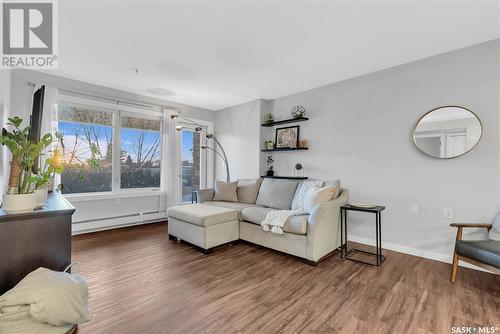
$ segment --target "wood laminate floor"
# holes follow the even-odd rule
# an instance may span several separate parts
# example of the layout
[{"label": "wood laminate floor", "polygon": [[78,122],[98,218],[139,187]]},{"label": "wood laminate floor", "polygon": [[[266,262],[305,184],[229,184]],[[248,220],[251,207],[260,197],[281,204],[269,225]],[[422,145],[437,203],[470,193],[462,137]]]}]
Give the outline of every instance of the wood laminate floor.
[{"label": "wood laminate floor", "polygon": [[88,280],[93,319],[79,328],[79,334],[216,333],[451,333],[451,326],[470,326],[476,324],[497,327],[496,331],[500,332],[500,276],[460,267],[456,284],[449,283],[450,265],[386,250],[387,260],[378,268],[340,259],[338,251],[314,268],[293,257],[252,245],[243,243],[232,246],[222,246],[207,256],[188,244],[168,240],[166,223],[154,224],[77,236],[73,237],[73,261],[81,261],[81,274]]}]

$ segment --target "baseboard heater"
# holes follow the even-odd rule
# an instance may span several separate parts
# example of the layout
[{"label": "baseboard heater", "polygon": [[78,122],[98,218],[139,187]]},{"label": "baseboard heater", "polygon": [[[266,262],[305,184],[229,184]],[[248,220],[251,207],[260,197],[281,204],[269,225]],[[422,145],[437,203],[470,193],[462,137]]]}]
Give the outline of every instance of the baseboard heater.
[{"label": "baseboard heater", "polygon": [[124,227],[136,225],[152,223],[164,220],[167,218],[166,212],[155,211],[143,213],[133,214],[111,217],[103,219],[95,219],[76,222],[72,223],[72,235],[76,235],[104,230]]}]

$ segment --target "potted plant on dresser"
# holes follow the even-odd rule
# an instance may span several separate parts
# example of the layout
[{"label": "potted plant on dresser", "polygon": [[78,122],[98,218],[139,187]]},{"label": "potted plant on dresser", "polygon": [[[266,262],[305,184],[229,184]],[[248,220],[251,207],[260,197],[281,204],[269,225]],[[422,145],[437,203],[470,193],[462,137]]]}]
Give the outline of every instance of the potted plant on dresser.
[{"label": "potted plant on dresser", "polygon": [[[36,208],[42,207],[45,203],[47,199],[49,188],[49,181],[55,177],[55,173],[59,175],[63,172],[64,168],[60,163],[60,154],[58,149],[54,149],[50,156],[45,160],[44,167],[38,170],[36,174],[32,175],[32,183],[34,186],[34,191],[36,199]],[[60,140],[61,138],[57,132],[56,135],[57,139]]]},{"label": "potted plant on dresser", "polygon": [[29,138],[29,134],[30,126],[21,129],[22,119],[18,117],[8,118],[8,125],[14,128],[12,131],[4,130],[0,136],[0,143],[6,146],[12,154],[11,168],[7,193],[5,195],[3,205],[4,210],[8,213],[16,213],[31,212],[36,206],[36,198],[33,187],[32,169],[36,159],[42,155],[43,150],[50,146],[53,142],[53,136],[49,134],[44,135],[38,143],[32,143]]}]

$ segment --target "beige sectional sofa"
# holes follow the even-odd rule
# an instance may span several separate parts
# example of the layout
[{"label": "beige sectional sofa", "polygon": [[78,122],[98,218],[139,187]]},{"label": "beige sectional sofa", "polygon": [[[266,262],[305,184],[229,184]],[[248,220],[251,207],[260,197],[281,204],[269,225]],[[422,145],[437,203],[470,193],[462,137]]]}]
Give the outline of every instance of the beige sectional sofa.
[{"label": "beige sectional sofa", "polygon": [[288,218],[283,228],[283,235],[264,231],[261,224],[269,211],[276,210],[289,210],[292,206],[292,202],[299,192],[302,182],[285,179],[265,179],[261,180],[238,180],[238,202],[218,200],[214,189],[206,189],[198,191],[198,204],[178,206],[168,209],[169,225],[169,238],[174,239],[181,239],[196,245],[206,251],[215,246],[240,239],[305,259],[309,264],[315,264],[322,258],[340,246],[340,206],[348,203],[348,190],[340,188],[340,181],[325,181],[323,186],[335,186],[337,190],[334,199],[327,201],[315,206],[308,214],[299,215]]}]

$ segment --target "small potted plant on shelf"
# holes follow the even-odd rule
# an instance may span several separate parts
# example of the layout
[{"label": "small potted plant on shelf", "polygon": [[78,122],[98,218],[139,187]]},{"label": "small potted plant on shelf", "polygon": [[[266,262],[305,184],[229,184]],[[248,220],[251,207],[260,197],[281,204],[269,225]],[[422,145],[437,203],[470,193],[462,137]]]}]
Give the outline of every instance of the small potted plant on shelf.
[{"label": "small potted plant on shelf", "polygon": [[302,106],[294,106],[291,111],[291,116],[295,119],[299,118],[303,118],[305,116],[306,112],[304,107]]},{"label": "small potted plant on shelf", "polygon": [[53,138],[51,134],[44,135],[40,141],[36,143],[32,143],[29,138],[29,134],[30,126],[20,129],[22,119],[18,117],[8,118],[8,125],[15,128],[11,131],[3,129],[0,137],[0,144],[4,145],[11,151],[12,155],[11,168],[9,180],[9,188],[4,197],[3,208],[8,213],[20,213],[33,211],[36,205],[36,198],[32,188],[32,168],[37,158],[41,155],[43,150],[52,144]]},{"label": "small potted plant on shelf", "polygon": [[271,113],[267,113],[264,118],[265,125],[266,124],[272,124],[274,121],[274,117]]},{"label": "small potted plant on shelf", "polygon": [[271,140],[267,140],[266,142],[265,140],[266,149],[269,150],[273,150],[274,148],[274,142]]},{"label": "small potted plant on shelf", "polygon": [[273,156],[267,156],[266,165],[267,165],[267,169],[266,176],[274,176],[273,164],[274,162]]}]

